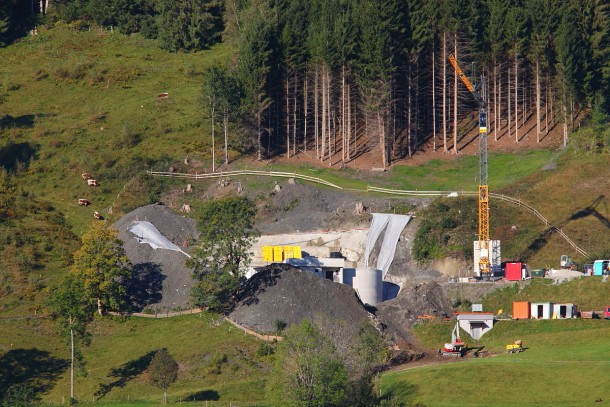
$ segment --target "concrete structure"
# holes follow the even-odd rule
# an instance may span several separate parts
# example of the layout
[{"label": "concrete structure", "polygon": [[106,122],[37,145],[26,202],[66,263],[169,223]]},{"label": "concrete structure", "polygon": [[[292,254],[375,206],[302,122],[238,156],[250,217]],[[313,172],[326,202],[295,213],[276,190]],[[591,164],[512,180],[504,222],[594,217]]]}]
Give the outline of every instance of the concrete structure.
[{"label": "concrete structure", "polygon": [[494,321],[494,317],[493,313],[474,312],[472,313],[461,313],[457,315],[457,318],[460,328],[467,332],[473,339],[477,340],[481,338],[482,336],[493,328]]},{"label": "concrete structure", "polygon": [[384,300],[383,295],[383,291],[382,270],[371,268],[360,267],[356,268],[347,268],[343,270],[343,278],[342,283],[351,286],[357,293],[359,297],[364,304],[373,305],[373,306]]},{"label": "concrete structure", "polygon": [[530,311],[531,319],[551,319],[553,312],[553,307],[554,309],[553,303],[547,302],[537,302],[530,304]]},{"label": "concrete structure", "polygon": [[554,304],[553,309],[553,319],[571,319],[577,317],[577,305],[570,303],[563,303],[559,304]]}]

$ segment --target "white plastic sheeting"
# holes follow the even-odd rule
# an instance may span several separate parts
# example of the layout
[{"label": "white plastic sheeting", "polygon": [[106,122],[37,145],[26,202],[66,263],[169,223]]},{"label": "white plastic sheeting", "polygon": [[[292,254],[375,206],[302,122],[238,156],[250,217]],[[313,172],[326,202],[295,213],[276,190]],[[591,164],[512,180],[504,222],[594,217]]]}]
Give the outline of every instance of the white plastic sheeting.
[{"label": "white plastic sheeting", "polygon": [[136,221],[128,230],[135,235],[137,240],[141,243],[147,244],[154,249],[166,249],[180,252],[188,257],[192,257],[170,241],[164,236],[161,233],[153,224],[147,221]]},{"label": "white plastic sheeting", "polygon": [[386,227],[388,223],[390,218],[390,214],[385,214],[373,213],[373,218],[369,229],[365,248],[364,257],[364,262],[366,267],[369,267],[369,258],[372,251],[377,240],[383,231]]},{"label": "white plastic sheeting", "polygon": [[377,214],[373,213],[373,218],[367,239],[367,244],[365,250],[365,266],[369,267],[368,263],[370,254],[377,240],[385,229],[384,237],[377,262],[376,269],[382,270],[382,280],[386,276],[395,254],[396,248],[401,232],[411,219],[410,215]]}]

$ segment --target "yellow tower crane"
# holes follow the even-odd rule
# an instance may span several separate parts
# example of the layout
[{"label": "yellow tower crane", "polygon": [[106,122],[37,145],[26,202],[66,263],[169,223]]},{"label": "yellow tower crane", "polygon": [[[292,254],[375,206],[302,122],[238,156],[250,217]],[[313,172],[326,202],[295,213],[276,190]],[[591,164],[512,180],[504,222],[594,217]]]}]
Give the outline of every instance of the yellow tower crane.
[{"label": "yellow tower crane", "polygon": [[480,91],[474,87],[469,79],[463,72],[454,56],[450,55],[448,59],[459,77],[466,87],[473,95],[478,104],[479,110],[479,178],[478,201],[478,229],[480,256],[479,265],[479,272],[482,277],[487,278],[490,276],[490,262],[489,258],[490,252],[489,211],[488,166],[487,141],[487,122],[486,99],[485,78],[481,76]]}]

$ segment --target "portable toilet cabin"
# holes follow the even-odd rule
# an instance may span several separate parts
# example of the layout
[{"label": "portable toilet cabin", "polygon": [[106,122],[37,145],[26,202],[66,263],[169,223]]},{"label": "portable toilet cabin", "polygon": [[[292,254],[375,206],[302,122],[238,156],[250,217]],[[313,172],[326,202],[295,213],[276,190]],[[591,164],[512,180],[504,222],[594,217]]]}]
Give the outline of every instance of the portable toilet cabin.
[{"label": "portable toilet cabin", "polygon": [[577,308],[575,304],[569,303],[564,303],[560,304],[554,304],[553,311],[554,309],[553,315],[553,319],[569,319],[576,318],[577,314]]},{"label": "portable toilet cabin", "polygon": [[610,260],[595,260],[593,266],[593,275],[597,276],[601,276],[605,274],[608,274],[608,269],[610,264]]},{"label": "portable toilet cabin", "polygon": [[536,303],[531,303],[530,308],[530,313],[531,319],[551,319],[553,312],[553,304],[549,302],[538,302]]},{"label": "portable toilet cabin", "polygon": [[527,301],[523,301],[519,302],[514,300],[513,305],[513,311],[512,313],[513,319],[530,319],[531,312],[530,303]]}]

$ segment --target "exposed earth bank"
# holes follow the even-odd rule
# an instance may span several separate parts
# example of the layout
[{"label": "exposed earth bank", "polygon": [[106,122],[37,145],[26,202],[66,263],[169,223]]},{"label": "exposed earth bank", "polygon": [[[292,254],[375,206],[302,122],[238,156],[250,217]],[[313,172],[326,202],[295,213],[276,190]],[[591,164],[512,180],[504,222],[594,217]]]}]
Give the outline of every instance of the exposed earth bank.
[{"label": "exposed earth bank", "polygon": [[[278,323],[295,324],[304,318],[320,318],[337,321],[352,331],[365,321],[372,321],[398,348],[419,351],[410,331],[421,314],[440,316],[452,314],[451,306],[456,297],[455,284],[446,283],[449,275],[458,276],[469,266],[462,261],[448,259],[423,265],[417,263],[411,258],[410,250],[417,228],[418,221],[416,216],[402,232],[393,262],[386,279],[402,286],[396,299],[378,304],[375,309],[364,307],[351,287],[334,283],[285,265],[271,265],[247,282],[240,294],[238,304],[230,316],[238,322],[260,332],[275,333]],[[134,288],[133,301],[135,308],[163,311],[190,307],[191,270],[186,265],[187,256],[180,252],[151,248],[128,230],[133,221],[146,220],[152,223],[162,234],[188,254],[197,232],[195,220],[177,213],[162,205],[150,205],[135,210],[121,218],[115,225],[138,275]],[[373,212],[388,212],[388,208],[409,208],[410,215],[427,205],[430,200],[393,198],[373,198],[364,195],[318,188],[308,185],[286,181],[278,184],[263,203],[256,201],[260,204],[256,227],[264,234],[292,233],[369,227]],[[468,299],[473,302],[493,286],[470,293]],[[364,210],[356,211],[357,204],[361,204]],[[456,291],[463,297],[465,289]]]}]

